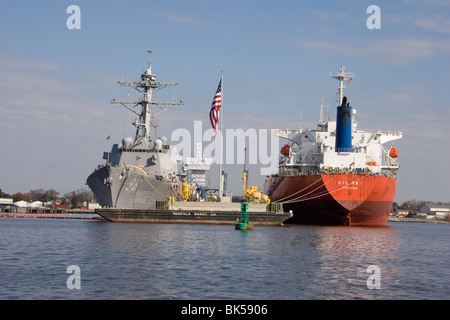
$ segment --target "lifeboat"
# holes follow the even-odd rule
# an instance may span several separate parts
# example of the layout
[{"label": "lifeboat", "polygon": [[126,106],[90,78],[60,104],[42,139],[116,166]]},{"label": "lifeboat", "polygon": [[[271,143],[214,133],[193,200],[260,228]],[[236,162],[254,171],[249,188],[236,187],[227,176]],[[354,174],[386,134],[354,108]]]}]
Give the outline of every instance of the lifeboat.
[{"label": "lifeboat", "polygon": [[396,148],[395,147],[391,147],[390,151],[389,152],[389,156],[392,158],[397,158],[398,156],[398,152]]},{"label": "lifeboat", "polygon": [[290,146],[288,145],[284,145],[282,148],[280,153],[285,156],[289,156],[290,150]]}]

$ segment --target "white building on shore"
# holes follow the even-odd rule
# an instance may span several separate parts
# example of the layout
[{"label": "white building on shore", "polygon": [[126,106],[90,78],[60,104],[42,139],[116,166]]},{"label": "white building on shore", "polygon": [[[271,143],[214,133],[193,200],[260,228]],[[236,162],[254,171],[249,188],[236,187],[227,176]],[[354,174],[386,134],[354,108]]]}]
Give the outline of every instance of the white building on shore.
[{"label": "white building on shore", "polygon": [[445,219],[449,214],[450,216],[450,205],[438,205],[430,203],[427,203],[421,207],[421,213],[427,214],[427,218],[433,215],[435,219]]},{"label": "white building on shore", "polygon": [[20,200],[21,201],[14,202],[14,206],[15,205],[18,207],[28,207],[29,205],[30,204],[26,201]]},{"label": "white building on shore", "polygon": [[9,198],[0,198],[0,205],[12,205],[13,203],[13,199]]}]

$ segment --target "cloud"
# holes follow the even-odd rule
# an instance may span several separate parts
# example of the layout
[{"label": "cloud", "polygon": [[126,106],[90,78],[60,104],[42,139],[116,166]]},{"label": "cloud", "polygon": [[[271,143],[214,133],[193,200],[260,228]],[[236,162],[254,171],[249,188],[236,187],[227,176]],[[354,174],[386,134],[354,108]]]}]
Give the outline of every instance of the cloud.
[{"label": "cloud", "polygon": [[450,52],[450,42],[442,41],[442,39],[418,38],[409,37],[411,38],[399,39],[382,39],[373,44],[366,47],[367,52],[373,61],[383,64],[394,64],[401,65],[410,64],[419,59],[426,58],[434,58],[443,55],[448,55]]},{"label": "cloud", "polygon": [[[419,12],[391,13],[382,16],[383,24],[386,29],[395,30],[402,30],[404,27],[410,35],[411,34],[411,30],[415,28],[414,32],[420,32],[424,35],[424,31],[434,35],[450,34],[450,16],[447,12],[448,8],[442,8],[430,13],[426,12],[429,7],[428,5],[427,9],[424,9]],[[450,5],[450,1],[449,3],[446,5]]]},{"label": "cloud", "polygon": [[[369,101],[364,106],[365,110],[357,114],[357,119],[363,117],[362,124],[375,128],[399,131],[403,132],[403,139],[394,142],[395,147],[399,150],[399,155],[400,168],[397,183],[397,192],[396,198],[399,203],[410,199],[423,199],[431,201],[448,201],[449,191],[447,182],[450,177],[450,171],[447,164],[450,157],[450,149],[445,147],[447,139],[447,123],[450,118],[450,104],[443,94],[436,94],[437,89],[431,84],[425,84],[414,79],[386,87],[377,99]],[[367,128],[360,126],[363,130]]]},{"label": "cloud", "polygon": [[431,7],[445,7],[450,6],[450,2],[447,0],[405,0],[403,1],[411,6],[418,6]]},{"label": "cloud", "polygon": [[420,59],[429,59],[450,54],[450,41],[443,41],[442,39],[426,38],[409,37],[407,38],[397,38],[379,39],[368,42],[361,40],[349,41],[345,44],[339,42],[308,40],[300,40],[296,42],[296,47],[303,50],[308,50],[313,54],[325,57],[333,56],[338,52],[361,59],[368,59],[377,64],[384,65],[404,66],[413,64]]},{"label": "cloud", "polygon": [[48,71],[60,71],[63,67],[61,64],[52,62],[42,61],[31,61],[15,59],[7,58],[1,58],[0,61],[0,68],[17,68],[38,69]]},{"label": "cloud", "polygon": [[97,86],[94,93],[91,88],[95,85],[95,74],[88,72],[74,74],[73,68],[50,62],[33,61],[11,58],[1,60],[0,65],[0,94],[2,98],[0,102],[0,135],[4,143],[0,144],[0,166],[11,169],[1,171],[0,179],[1,185],[11,193],[19,191],[26,192],[28,188],[54,188],[61,192],[69,191],[69,188],[77,189],[84,185],[85,177],[97,163],[101,150],[93,150],[98,136],[106,137],[108,124],[116,125],[112,119],[107,123],[103,120],[106,112],[99,97],[102,86]]},{"label": "cloud", "polygon": [[432,31],[440,33],[446,33],[446,34],[450,33],[450,19],[449,15],[444,14],[440,13],[441,14],[437,14],[419,17],[413,20],[414,25],[428,31]]}]

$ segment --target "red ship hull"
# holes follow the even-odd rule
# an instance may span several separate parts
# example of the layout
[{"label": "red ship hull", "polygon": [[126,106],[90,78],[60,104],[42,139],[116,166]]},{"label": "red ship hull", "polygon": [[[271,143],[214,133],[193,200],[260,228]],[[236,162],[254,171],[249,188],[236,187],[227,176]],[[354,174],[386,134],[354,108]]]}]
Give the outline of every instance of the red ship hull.
[{"label": "red ship hull", "polygon": [[356,174],[339,174],[322,174],[291,176],[273,176],[267,180],[264,186],[264,191],[270,198],[272,202],[281,202],[285,211],[292,210],[294,216],[285,223],[319,224],[326,225],[360,225],[381,226],[386,225],[394,200],[396,188],[396,180],[385,176]]}]

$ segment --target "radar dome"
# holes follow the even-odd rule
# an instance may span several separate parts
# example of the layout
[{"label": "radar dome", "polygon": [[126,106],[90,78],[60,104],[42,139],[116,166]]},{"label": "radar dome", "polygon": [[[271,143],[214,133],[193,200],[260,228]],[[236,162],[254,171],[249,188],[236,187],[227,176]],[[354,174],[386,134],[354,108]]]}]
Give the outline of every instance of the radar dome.
[{"label": "radar dome", "polygon": [[157,149],[161,149],[161,148],[163,144],[161,140],[162,139],[156,139],[154,143],[155,148]]},{"label": "radar dome", "polygon": [[125,138],[122,141],[123,146],[127,148],[130,148],[131,147],[133,142],[133,138],[129,137]]}]

